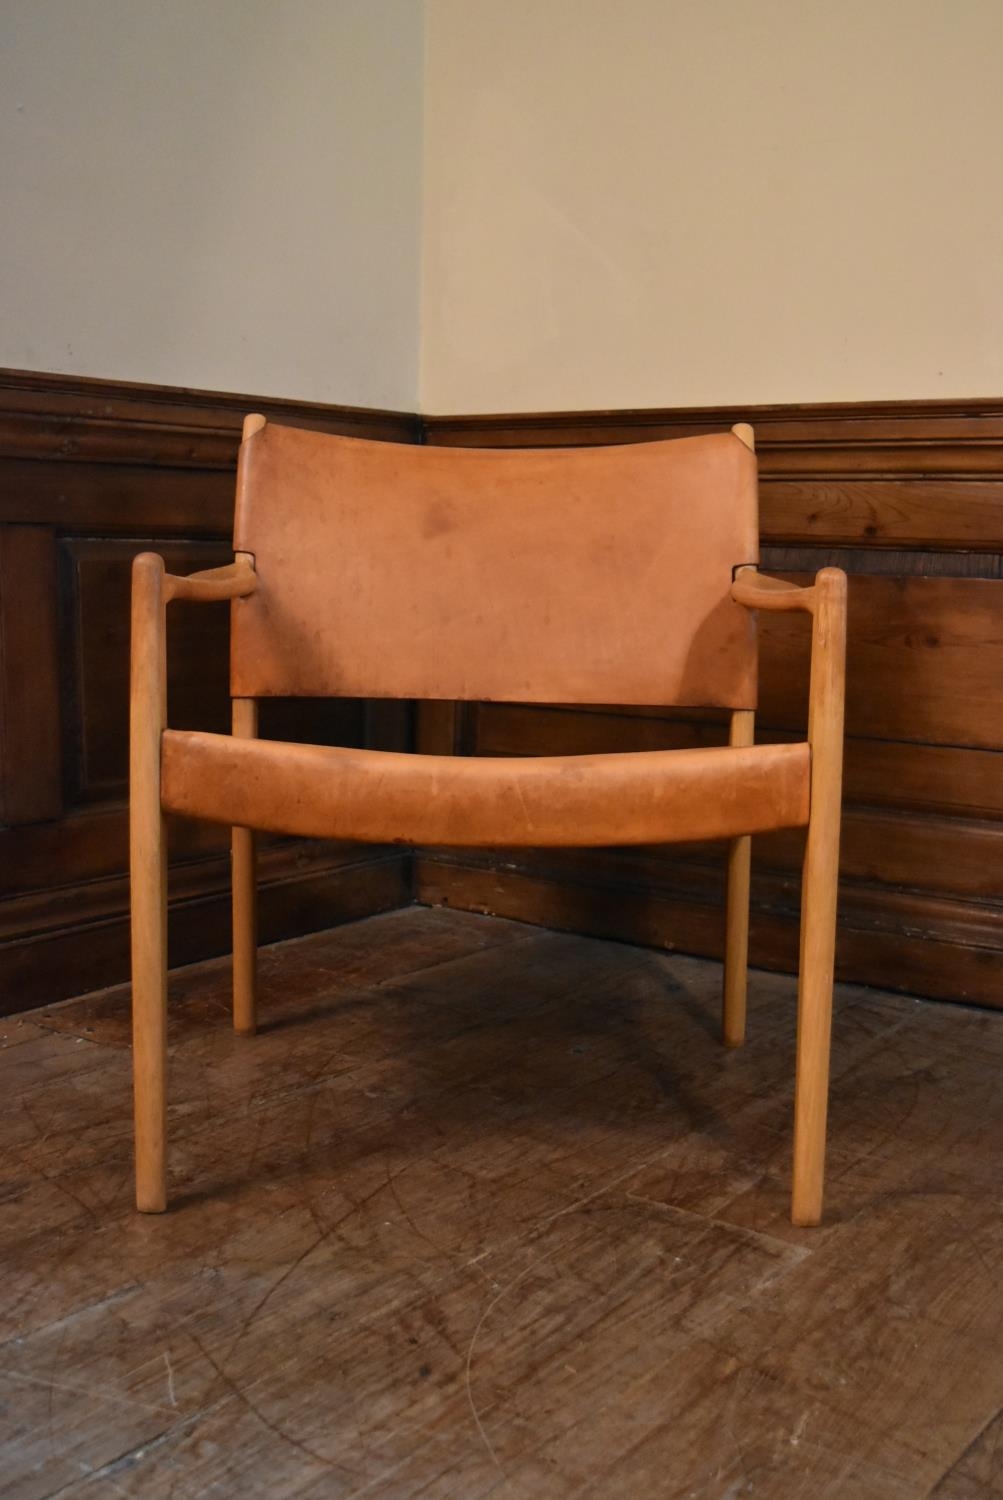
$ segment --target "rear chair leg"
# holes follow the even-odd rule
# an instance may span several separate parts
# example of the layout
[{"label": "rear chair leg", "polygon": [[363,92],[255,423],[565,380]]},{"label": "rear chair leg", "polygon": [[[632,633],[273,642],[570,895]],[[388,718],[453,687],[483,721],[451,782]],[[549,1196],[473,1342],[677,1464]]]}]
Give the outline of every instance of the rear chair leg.
[{"label": "rear chair leg", "polygon": [[816,577],[808,735],[811,751],[810,813],[803,870],[795,1100],[792,1223],[803,1226],[817,1226],[822,1216],[838,888],[846,629],[846,577],[840,570],[822,569]]},{"label": "rear chair leg", "polygon": [[[741,836],[730,841],[727,872],[725,959],[724,965],[723,1042],[727,1047],[739,1047],[745,1042],[746,1028],[751,852],[751,837]],[[732,713],[729,742],[735,748],[754,744],[754,710],[737,710]]]},{"label": "rear chair leg", "polygon": [[728,853],[726,936],[724,973],[723,1042],[727,1047],[738,1047],[744,1044],[746,1036],[750,880],[751,868],[751,837],[744,836],[731,840]]},{"label": "rear chair leg", "polygon": [[[235,1031],[241,1034],[254,1034],[257,1022],[257,892],[255,834],[250,828],[234,827],[232,831],[233,995],[233,1023]],[[257,737],[257,700],[247,698],[234,698],[232,705],[232,730],[235,737]]]}]

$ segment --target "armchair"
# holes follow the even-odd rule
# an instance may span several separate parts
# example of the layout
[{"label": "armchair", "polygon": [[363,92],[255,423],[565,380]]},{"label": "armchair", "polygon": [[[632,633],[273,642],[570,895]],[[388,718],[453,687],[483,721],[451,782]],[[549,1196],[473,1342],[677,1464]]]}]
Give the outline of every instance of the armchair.
[{"label": "armchair", "polygon": [[[495,451],[410,447],[340,438],[275,426],[254,415],[245,420],[238,470],[233,564],[187,577],[170,576],[155,553],[136,557],[133,578],[131,704],[132,950],[137,1207],[151,1213],[166,1208],[166,907],[164,813],[228,823],[233,828],[233,979],[235,1028],[252,1034],[256,1024],[255,830],[372,841],[477,846],[583,846],[719,839],[729,841],[723,1021],[726,1045],[744,1041],[751,834],[781,828],[807,826],[802,906],[792,1208],[795,1224],[818,1224],[822,1209],[841,783],[846,581],[839,569],[823,569],[808,588],[759,575],[756,461],[751,427],[707,437],[594,449]],[[521,759],[472,759],[287,744],[257,739],[257,700],[271,695],[392,697],[718,707],[730,711],[730,744],[719,748]],[[231,601],[232,736],[171,730],[166,723],[166,605],[175,598]],[[756,610],[802,610],[812,618],[812,659],[808,735],[800,744],[755,744]]]}]

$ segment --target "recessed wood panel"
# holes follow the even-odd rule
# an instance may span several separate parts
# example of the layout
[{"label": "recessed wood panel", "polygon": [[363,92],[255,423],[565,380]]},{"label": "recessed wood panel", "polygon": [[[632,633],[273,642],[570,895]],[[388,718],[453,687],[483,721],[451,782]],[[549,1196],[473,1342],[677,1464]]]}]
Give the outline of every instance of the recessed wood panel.
[{"label": "recessed wood panel", "polygon": [[0,821],[13,825],[56,819],[62,811],[60,776],[60,709],[57,658],[56,554],[54,532],[46,526],[0,526]]},{"label": "recessed wood panel", "polygon": [[[128,769],[129,631],[132,557],[144,550],[161,550],[170,569],[181,573],[218,565],[233,554],[223,543],[135,540],[68,538],[62,542],[64,621],[63,638],[64,700],[69,710],[66,738],[67,801],[70,806],[124,796]],[[168,633],[168,704],[172,722],[197,721],[201,727],[223,730],[228,720],[227,657],[228,643],[226,606],[172,605]]]},{"label": "recessed wood panel", "polygon": [[[854,577],[849,581],[846,726],[848,735],[891,740],[998,750],[1003,740],[1003,581],[981,579]],[[760,719],[764,725],[797,730],[805,723],[810,645],[804,620],[788,615],[766,615],[761,620]]]},{"label": "recessed wood panel", "polygon": [[1003,480],[971,480],[952,483],[925,479],[828,479],[784,480],[779,478],[762,481],[760,491],[760,518],[763,537],[771,542],[864,543],[870,547],[911,545],[938,548],[995,549],[1003,552]]}]

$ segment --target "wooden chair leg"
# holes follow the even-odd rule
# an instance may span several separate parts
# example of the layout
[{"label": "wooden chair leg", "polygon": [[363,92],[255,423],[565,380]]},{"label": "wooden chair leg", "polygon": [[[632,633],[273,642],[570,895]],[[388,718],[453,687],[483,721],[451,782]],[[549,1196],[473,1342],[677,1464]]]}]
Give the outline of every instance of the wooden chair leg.
[{"label": "wooden chair leg", "polygon": [[[234,827],[232,831],[233,1001],[233,1026],[239,1034],[253,1034],[257,1029],[257,895],[255,834],[250,828]],[[232,705],[232,726],[234,736],[253,738],[257,736],[257,702],[253,699],[234,698]]]},{"label": "wooden chair leg", "polygon": [[[736,1047],[744,1044],[746,1029],[750,885],[751,863],[751,837],[743,836],[732,840],[729,847],[727,875],[725,960],[722,1034],[725,1046]],[[733,712],[731,719],[730,742],[731,746],[746,746],[754,743],[754,711],[740,710]]]},{"label": "wooden chair leg", "polygon": [[745,836],[731,840],[729,849],[727,869],[727,893],[722,1040],[727,1047],[738,1047],[744,1044],[746,1037],[750,881],[751,867],[751,837]]},{"label": "wooden chair leg", "polygon": [[837,898],[838,838],[826,838],[821,829],[809,827],[803,878],[795,1099],[792,1223],[803,1226],[818,1225],[822,1212],[828,1095]]},{"label": "wooden chair leg", "polygon": [[163,1212],[166,1207],[166,1091],[167,896],[166,881],[166,841],[160,794],[160,743],[166,704],[162,579],[163,563],[149,554],[138,557],[134,565],[132,638],[132,680],[130,714],[130,854],[136,1205],[143,1212]]},{"label": "wooden chair leg", "polygon": [[143,1212],[163,1212],[166,1207],[166,1096],[165,1092],[167,967],[166,936],[166,864],[162,820],[158,804],[155,816],[145,820],[146,830],[139,839],[134,839],[131,878],[133,1056],[135,1123],[136,1205]]},{"label": "wooden chair leg", "polygon": [[792,1223],[803,1226],[818,1225],[822,1212],[838,889],[846,619],[846,578],[839,570],[825,569],[816,578],[808,736],[812,751],[811,804],[803,872],[795,1103]]}]

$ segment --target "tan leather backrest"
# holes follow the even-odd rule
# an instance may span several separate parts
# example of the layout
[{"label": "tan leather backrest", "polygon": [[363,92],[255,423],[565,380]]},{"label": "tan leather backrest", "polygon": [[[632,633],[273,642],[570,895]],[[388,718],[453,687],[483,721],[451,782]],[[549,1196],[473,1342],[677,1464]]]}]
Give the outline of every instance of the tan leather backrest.
[{"label": "tan leather backrest", "polygon": [[266,424],[241,445],[234,546],[254,555],[259,589],[233,606],[232,691],[235,696],[344,696],[754,707],[756,662],[753,616],[729,599],[734,567],[758,561],[756,456],[733,434],[588,449],[526,450],[454,449],[362,441]]}]

